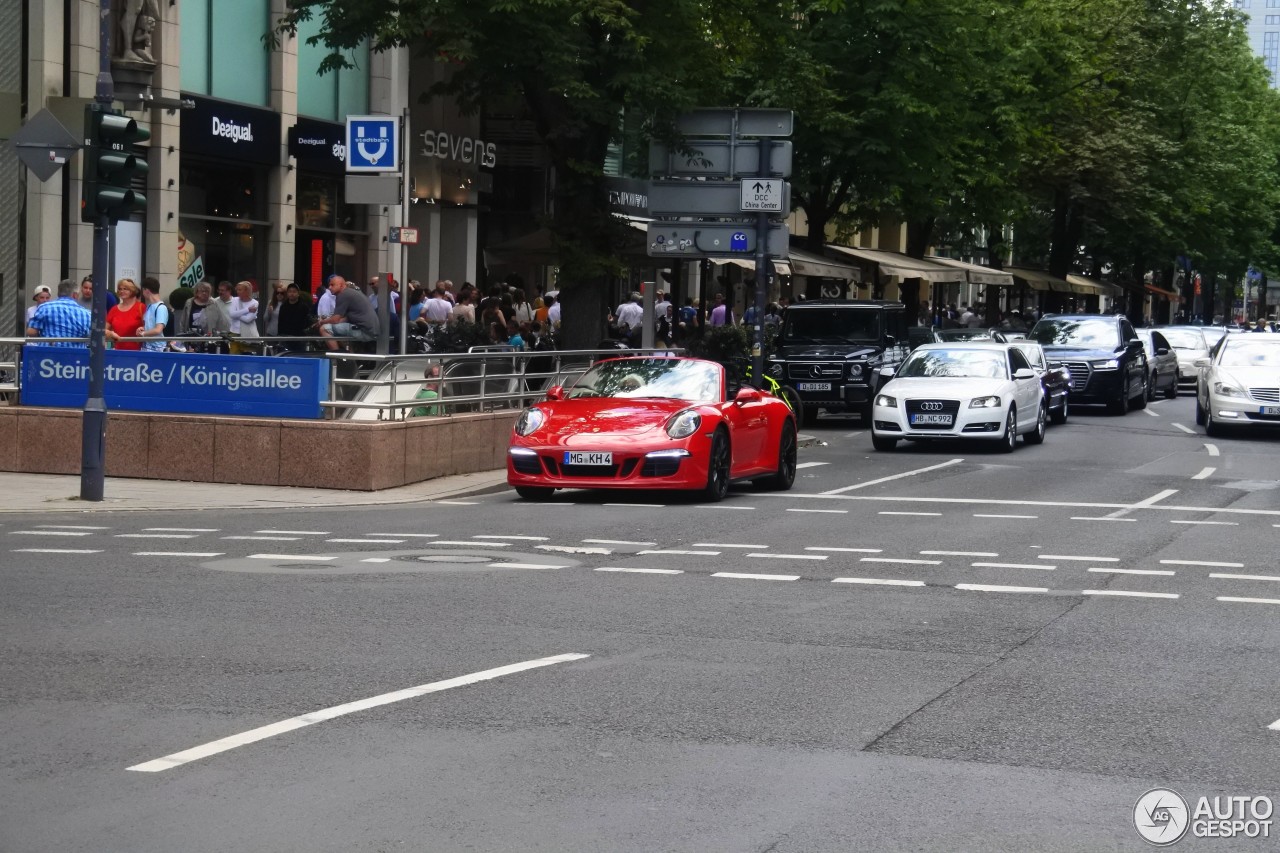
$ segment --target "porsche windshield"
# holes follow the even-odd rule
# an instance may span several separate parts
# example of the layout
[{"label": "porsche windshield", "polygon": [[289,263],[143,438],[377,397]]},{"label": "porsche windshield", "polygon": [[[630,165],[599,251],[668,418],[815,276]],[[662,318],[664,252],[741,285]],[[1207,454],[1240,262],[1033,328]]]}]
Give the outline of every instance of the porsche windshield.
[{"label": "porsche windshield", "polygon": [[784,339],[790,342],[834,343],[857,342],[874,342],[880,339],[880,319],[882,311],[855,309],[833,306],[820,308],[816,307],[797,308],[786,310],[783,334]]},{"label": "porsche windshield", "polygon": [[1008,379],[1006,354],[1002,351],[982,349],[917,349],[904,364],[896,376],[907,378],[932,377],[965,378],[991,378]]},{"label": "porsche windshield", "polygon": [[1109,319],[1067,319],[1041,319],[1035,326],[1030,334],[1030,338],[1044,345],[1074,346],[1098,349],[1114,350],[1121,345],[1116,323]]},{"label": "porsche windshield", "polygon": [[594,366],[578,380],[566,396],[570,399],[593,397],[628,398],[667,398],[694,401],[720,401],[721,391],[720,370],[717,365],[706,362],[668,358],[651,359],[627,359],[607,361]]}]

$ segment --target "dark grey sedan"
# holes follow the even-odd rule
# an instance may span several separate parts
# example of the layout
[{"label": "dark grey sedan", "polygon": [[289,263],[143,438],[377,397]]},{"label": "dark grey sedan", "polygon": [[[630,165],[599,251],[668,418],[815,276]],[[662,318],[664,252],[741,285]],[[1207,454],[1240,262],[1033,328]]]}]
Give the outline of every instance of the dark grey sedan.
[{"label": "dark grey sedan", "polygon": [[1169,399],[1175,398],[1178,393],[1179,369],[1178,358],[1169,342],[1160,331],[1149,329],[1137,329],[1137,334],[1141,341],[1146,352],[1149,372],[1147,387],[1148,399],[1154,399],[1157,394],[1162,394]]}]

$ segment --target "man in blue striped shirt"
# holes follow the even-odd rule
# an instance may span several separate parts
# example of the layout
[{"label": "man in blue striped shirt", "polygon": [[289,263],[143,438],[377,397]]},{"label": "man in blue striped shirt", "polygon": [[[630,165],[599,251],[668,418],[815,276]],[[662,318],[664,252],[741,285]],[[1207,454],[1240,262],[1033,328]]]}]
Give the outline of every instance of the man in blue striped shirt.
[{"label": "man in blue striped shirt", "polygon": [[[85,338],[89,336],[92,315],[90,311],[78,303],[74,297],[75,285],[70,279],[64,279],[57,286],[57,298],[41,304],[28,324],[27,335],[33,337],[58,338]],[[86,347],[85,343],[68,342],[41,344],[45,346]]]}]

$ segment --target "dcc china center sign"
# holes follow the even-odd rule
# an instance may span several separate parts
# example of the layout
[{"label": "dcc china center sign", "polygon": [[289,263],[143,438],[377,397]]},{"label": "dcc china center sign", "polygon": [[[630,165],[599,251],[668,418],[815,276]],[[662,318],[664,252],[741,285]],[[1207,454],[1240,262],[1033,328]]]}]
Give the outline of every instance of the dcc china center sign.
[{"label": "dcc china center sign", "polygon": [[[203,355],[166,352],[110,350],[106,353],[105,396],[109,410],[297,418],[320,418],[323,414],[321,403],[328,395],[328,361],[323,359],[291,358],[267,358],[259,356]],[[21,399],[22,405],[81,408],[87,402],[89,371],[88,349],[29,345],[24,349]]]}]

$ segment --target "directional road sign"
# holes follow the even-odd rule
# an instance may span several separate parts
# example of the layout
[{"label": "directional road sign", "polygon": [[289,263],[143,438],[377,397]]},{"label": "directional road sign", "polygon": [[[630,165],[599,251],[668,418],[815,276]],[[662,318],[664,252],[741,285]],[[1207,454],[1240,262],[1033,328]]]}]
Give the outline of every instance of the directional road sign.
[{"label": "directional road sign", "polygon": [[417,227],[392,226],[390,229],[389,242],[394,244],[415,245],[419,242],[419,235]]},{"label": "directional road sign", "polygon": [[[759,147],[756,143],[740,143],[734,147],[728,140],[688,140],[683,146],[671,147],[656,143],[650,145],[650,174],[656,176],[689,177],[725,177],[734,178],[761,175]],[[770,167],[768,172],[771,176],[784,178],[790,176],[792,170],[793,146],[790,140],[773,143],[770,147]]]},{"label": "directional road sign", "polygon": [[723,108],[719,109],[699,109],[680,115],[675,122],[680,133],[686,136],[734,136],[733,123],[736,114],[738,137],[787,137],[792,135],[793,125],[793,114],[791,110],[777,109],[742,109]]},{"label": "directional road sign", "polygon": [[29,119],[21,129],[13,135],[8,144],[15,150],[20,161],[25,165],[43,182],[49,180],[74,153],[82,147],[79,137],[66,128],[48,109],[42,109]]},{"label": "directional road sign", "polygon": [[[683,259],[710,257],[754,256],[757,250],[756,231],[754,225],[734,223],[657,222],[649,222],[647,232],[647,254],[652,257],[673,257]],[[786,223],[771,223],[765,251],[776,258],[787,258],[789,232]]]},{"label": "directional road sign", "polygon": [[786,182],[779,180],[772,180],[765,178],[749,178],[741,181],[740,188],[740,207],[742,211],[775,213],[790,212],[783,207],[783,196],[787,187]]},{"label": "directional road sign", "polygon": [[346,126],[346,171],[350,173],[357,172],[395,172],[400,170],[400,151],[399,116],[372,115],[368,116],[348,116]]},{"label": "directional road sign", "polygon": [[[651,185],[649,199],[649,212],[653,216],[740,217],[744,209],[741,184],[736,181],[654,181]],[[774,179],[758,179],[772,185],[773,193],[778,194],[780,205],[768,209],[785,213],[790,211],[790,183]],[[765,208],[750,208],[757,211]]]}]

